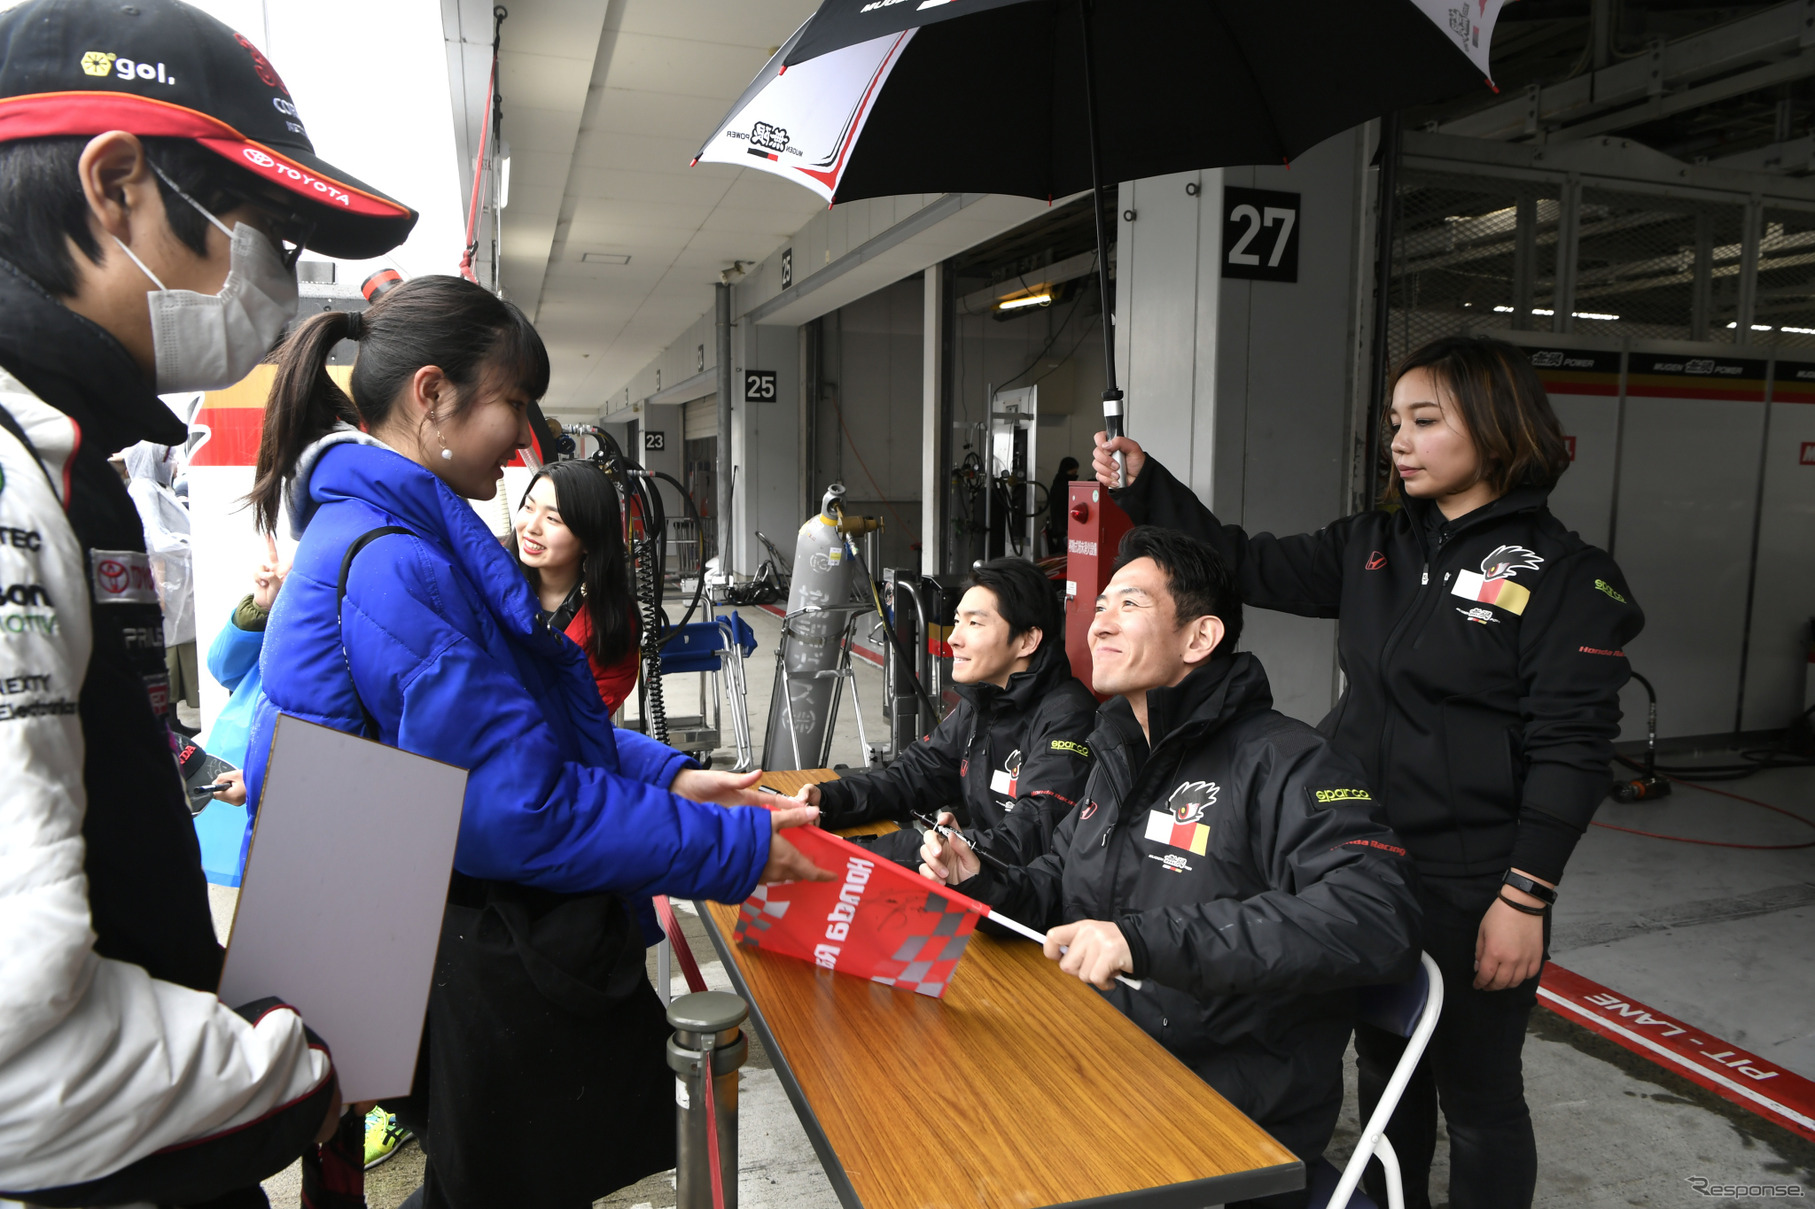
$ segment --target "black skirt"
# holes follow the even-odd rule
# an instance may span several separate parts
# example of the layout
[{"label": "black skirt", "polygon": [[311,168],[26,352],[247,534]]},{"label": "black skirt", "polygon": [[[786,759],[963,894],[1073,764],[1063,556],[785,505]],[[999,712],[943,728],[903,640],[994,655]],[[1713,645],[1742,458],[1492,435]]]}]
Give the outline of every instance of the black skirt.
[{"label": "black skirt", "polygon": [[505,883],[479,882],[456,874],[444,920],[416,1085],[408,1104],[387,1105],[424,1131],[431,1196],[452,1209],[482,1209],[508,1204],[529,1209],[583,1209],[601,1196],[675,1165],[676,1129],[673,1077],[665,1061],[666,1014],[647,977],[641,930],[624,900],[615,895],[560,895]]}]

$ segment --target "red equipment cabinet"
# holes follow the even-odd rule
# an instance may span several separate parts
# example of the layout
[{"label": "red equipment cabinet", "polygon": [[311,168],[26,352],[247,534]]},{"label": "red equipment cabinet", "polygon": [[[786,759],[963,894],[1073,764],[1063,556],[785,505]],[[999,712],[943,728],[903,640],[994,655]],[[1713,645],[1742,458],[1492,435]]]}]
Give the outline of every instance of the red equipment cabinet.
[{"label": "red equipment cabinet", "polygon": [[1068,507],[1066,583],[1066,648],[1073,674],[1088,687],[1092,684],[1092,661],[1087,639],[1097,599],[1110,578],[1119,544],[1134,523],[1097,482],[1083,479],[1069,484]]}]

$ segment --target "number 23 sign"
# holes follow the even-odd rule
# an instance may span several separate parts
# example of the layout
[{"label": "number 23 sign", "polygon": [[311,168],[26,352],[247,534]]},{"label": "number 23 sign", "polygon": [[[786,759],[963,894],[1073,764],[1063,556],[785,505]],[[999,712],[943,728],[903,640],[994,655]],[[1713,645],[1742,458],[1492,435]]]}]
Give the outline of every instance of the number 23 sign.
[{"label": "number 23 sign", "polygon": [[1300,194],[1229,187],[1224,189],[1224,251],[1222,274],[1225,278],[1296,282],[1298,266]]}]

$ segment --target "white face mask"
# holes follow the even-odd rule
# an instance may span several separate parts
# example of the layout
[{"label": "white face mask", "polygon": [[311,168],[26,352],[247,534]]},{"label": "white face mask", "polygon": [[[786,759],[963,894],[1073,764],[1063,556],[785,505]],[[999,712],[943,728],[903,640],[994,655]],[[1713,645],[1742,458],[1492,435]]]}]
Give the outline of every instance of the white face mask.
[{"label": "white face mask", "polygon": [[240,222],[231,230],[196,201],[170,186],[231,240],[229,273],[220,291],[213,295],[167,288],[121,240],[114,241],[159,289],[148,293],[154,341],[156,389],[159,394],[224,388],[240,381],[264,358],[297,310],[298,288],[294,271],[285,266],[272,242],[250,225]]}]

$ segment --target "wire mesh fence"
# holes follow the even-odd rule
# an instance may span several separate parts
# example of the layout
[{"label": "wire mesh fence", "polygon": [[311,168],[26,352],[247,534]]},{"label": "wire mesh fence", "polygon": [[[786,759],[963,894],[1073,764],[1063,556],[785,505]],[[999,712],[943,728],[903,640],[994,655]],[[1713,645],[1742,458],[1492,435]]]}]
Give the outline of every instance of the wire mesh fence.
[{"label": "wire mesh fence", "polygon": [[1740,204],[1699,203],[1648,195],[1584,189],[1580,211],[1573,330],[1581,334],[1634,337],[1644,339],[1734,341],[1740,281],[1744,207]]},{"label": "wire mesh fence", "polygon": [[1745,198],[1689,198],[1600,187],[1582,187],[1575,206],[1573,284],[1559,281],[1558,248],[1570,246],[1566,192],[1555,183],[1423,171],[1405,173],[1397,193],[1387,352],[1394,363],[1433,338],[1466,332],[1563,331],[1591,337],[1815,347],[1815,212],[1766,207],[1759,234],[1751,332],[1738,332],[1745,281]]},{"label": "wire mesh fence", "polygon": [[1389,354],[1393,362],[1436,337],[1476,330],[1548,329],[1549,301],[1554,293],[1559,207],[1556,191],[1538,183],[1408,173],[1399,190],[1395,225]]},{"label": "wire mesh fence", "polygon": [[704,561],[716,554],[716,518],[706,517],[697,521],[690,517],[669,517],[668,522],[668,552],[670,572],[682,578],[690,579],[699,575]]},{"label": "wire mesh fence", "polygon": [[1770,330],[1769,342],[1795,347],[1815,347],[1815,213],[1766,208],[1764,216],[1758,275],[1758,298],[1753,324]]}]

